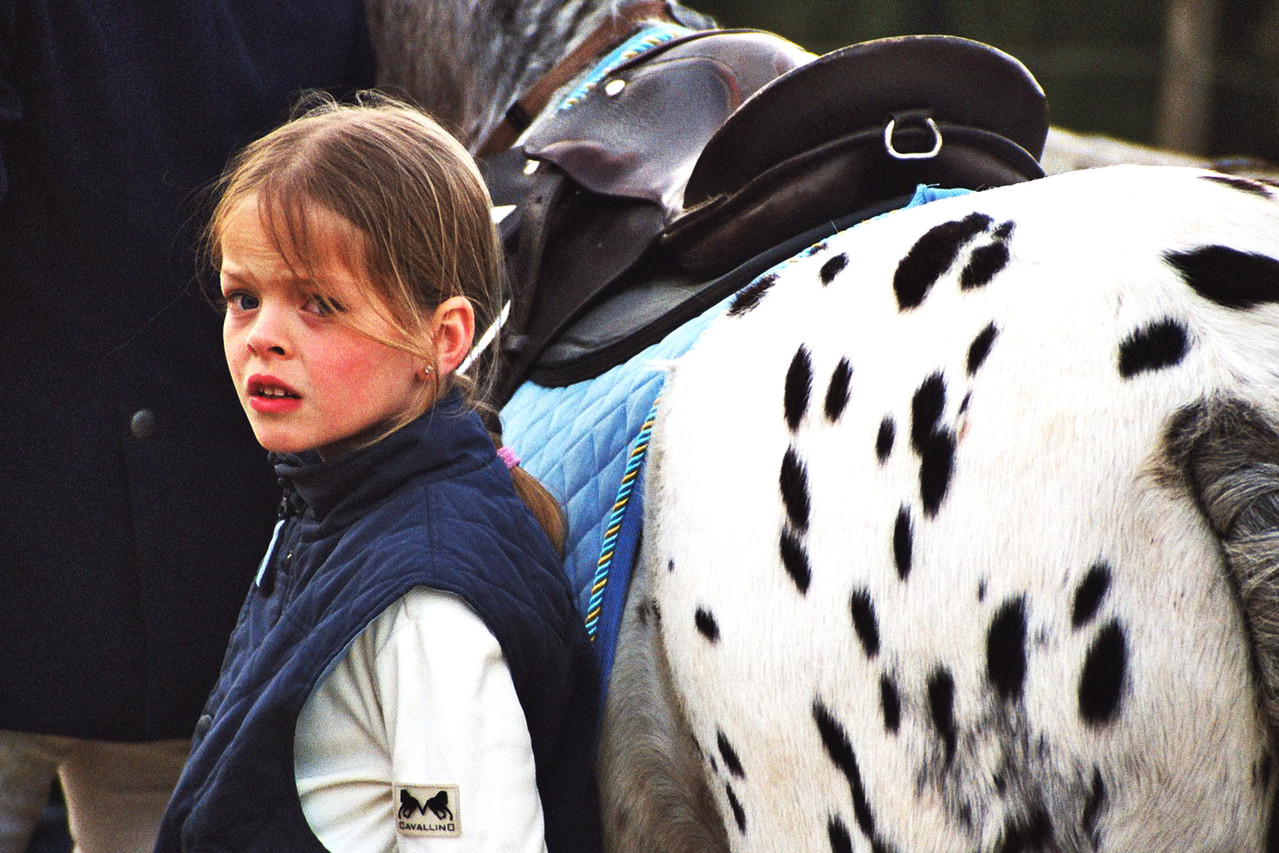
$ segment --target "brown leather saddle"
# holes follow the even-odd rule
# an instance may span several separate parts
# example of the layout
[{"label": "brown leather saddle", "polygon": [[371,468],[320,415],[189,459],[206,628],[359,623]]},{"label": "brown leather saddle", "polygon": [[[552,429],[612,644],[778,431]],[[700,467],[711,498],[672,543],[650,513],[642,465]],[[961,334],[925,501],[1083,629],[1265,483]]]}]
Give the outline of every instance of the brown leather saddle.
[{"label": "brown leather saddle", "polygon": [[570,109],[560,110],[518,147],[481,160],[496,203],[517,205],[501,226],[511,283],[512,311],[505,327],[494,406],[500,407],[524,380],[557,387],[589,379],[623,362],[780,261],[840,229],[909,201],[919,183],[976,190],[1042,177],[1039,161],[1048,129],[1044,93],[1027,69],[1014,58],[983,43],[949,36],[910,36],[865,42],[817,58],[776,35],[752,30],[711,30],[672,40],[620,66]]}]

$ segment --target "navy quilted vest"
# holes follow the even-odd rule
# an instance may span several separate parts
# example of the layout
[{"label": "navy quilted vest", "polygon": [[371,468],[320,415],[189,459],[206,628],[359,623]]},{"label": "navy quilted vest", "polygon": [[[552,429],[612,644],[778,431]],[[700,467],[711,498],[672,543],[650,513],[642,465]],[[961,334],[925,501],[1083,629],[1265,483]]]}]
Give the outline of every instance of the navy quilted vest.
[{"label": "navy quilted vest", "polygon": [[549,851],[594,851],[600,844],[592,749],[598,706],[598,676],[558,558],[511,485],[509,475],[477,417],[453,394],[417,421],[374,445],[323,463],[289,456],[276,469],[295,490],[292,515],[282,526],[267,566],[250,592],[229,646],[220,680],[206,706],[193,749],[162,825],[157,851],[323,851],[304,819],[295,787],[292,737],[300,710],[329,665],[377,615],[415,586],[427,586],[461,596],[496,636],[506,657],[531,735]]}]

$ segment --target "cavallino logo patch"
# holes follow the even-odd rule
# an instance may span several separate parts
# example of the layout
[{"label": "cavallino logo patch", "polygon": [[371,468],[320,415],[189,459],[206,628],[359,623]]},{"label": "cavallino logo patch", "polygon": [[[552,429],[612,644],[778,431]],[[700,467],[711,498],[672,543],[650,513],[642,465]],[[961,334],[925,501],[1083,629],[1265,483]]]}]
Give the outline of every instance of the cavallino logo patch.
[{"label": "cavallino logo patch", "polygon": [[404,836],[425,837],[460,837],[462,833],[458,786],[412,786],[396,785],[398,794],[397,833]]}]

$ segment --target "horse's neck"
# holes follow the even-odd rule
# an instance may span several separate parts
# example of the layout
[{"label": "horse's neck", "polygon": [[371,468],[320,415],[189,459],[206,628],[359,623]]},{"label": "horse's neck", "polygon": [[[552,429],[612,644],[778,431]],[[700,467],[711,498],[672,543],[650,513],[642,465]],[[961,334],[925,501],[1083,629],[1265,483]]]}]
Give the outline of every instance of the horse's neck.
[{"label": "horse's neck", "polygon": [[412,98],[451,128],[474,150],[516,98],[621,5],[622,0],[367,0],[371,36],[378,59],[379,86]]}]

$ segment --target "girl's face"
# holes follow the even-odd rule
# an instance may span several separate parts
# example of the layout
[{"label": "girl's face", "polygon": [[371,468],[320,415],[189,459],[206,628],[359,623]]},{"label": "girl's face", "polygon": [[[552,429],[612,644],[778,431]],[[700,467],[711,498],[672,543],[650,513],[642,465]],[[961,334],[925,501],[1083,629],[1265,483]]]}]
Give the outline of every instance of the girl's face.
[{"label": "girl's face", "polygon": [[377,311],[362,275],[341,262],[340,241],[351,239],[333,215],[321,209],[310,211],[317,253],[312,269],[319,282],[298,277],[306,273],[289,265],[260,216],[256,196],[250,196],[233,207],[221,235],[221,291],[227,303],[223,334],[226,358],[239,398],[259,442],[269,451],[290,453],[314,449],[327,459],[375,436],[380,428],[415,409],[425,408],[427,390],[422,358],[372,339],[355,328],[394,340],[396,333]]}]

